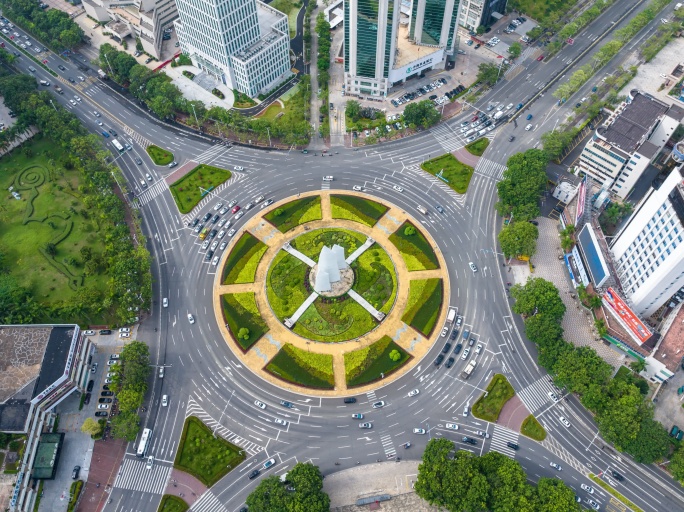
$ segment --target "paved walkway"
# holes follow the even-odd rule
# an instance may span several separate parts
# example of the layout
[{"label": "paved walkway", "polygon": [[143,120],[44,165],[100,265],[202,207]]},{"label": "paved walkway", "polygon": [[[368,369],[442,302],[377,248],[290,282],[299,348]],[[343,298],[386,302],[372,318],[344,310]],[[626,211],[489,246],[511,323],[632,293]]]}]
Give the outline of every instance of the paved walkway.
[{"label": "paved walkway", "polygon": [[510,400],[505,403],[499,415],[497,422],[498,425],[508,428],[517,432],[519,432],[522,424],[524,420],[530,413],[518,395],[514,395]]},{"label": "paved walkway", "polygon": [[[114,482],[126,452],[127,442],[119,439],[109,439],[105,441],[95,441],[87,482],[83,490],[83,495],[80,499],[78,510],[82,512],[98,512],[103,509],[109,498],[109,493]],[[100,486],[96,487],[99,482]]]},{"label": "paved walkway", "polygon": [[182,498],[188,505],[192,506],[195,501],[205,492],[207,491],[207,487],[197,479],[191,475],[182,471],[173,468],[165,493],[178,496],[182,493],[183,494]]},{"label": "paved walkway", "polygon": [[359,304],[375,318],[380,321],[385,317],[384,313],[380,312],[376,309],[367,301],[360,295],[351,288],[348,292],[349,296]]},{"label": "paved walkway", "polygon": [[534,273],[530,274],[528,266],[513,266],[513,277],[516,282],[524,282],[530,277],[540,277],[552,282],[558,288],[561,297],[567,309],[562,322],[564,332],[564,339],[578,346],[589,346],[595,349],[604,360],[616,368],[622,363],[624,357],[602,342],[596,339],[597,335],[593,331],[593,319],[589,311],[579,305],[579,301],[572,298],[570,294],[577,294],[571,283],[563,260],[559,260],[558,256],[562,253],[560,246],[560,238],[558,232],[558,221],[544,217],[539,219],[539,237],[537,245],[537,252],[533,259],[534,267]]},{"label": "paved walkway", "polygon": [[371,247],[375,242],[373,239],[369,238],[364,242],[364,244],[359,247],[345,260],[347,264],[351,265],[358,257]]},{"label": "paved walkway", "polygon": [[292,247],[290,243],[285,243],[282,248],[284,250],[304,263],[309,267],[312,268],[317,264],[313,260],[296,249]]},{"label": "paved walkway", "polygon": [[[397,291],[394,306],[382,323],[372,331],[356,340],[337,343],[327,343],[308,340],[292,332],[272,314],[264,314],[263,318],[270,330],[245,354],[238,348],[224,322],[219,299],[214,301],[214,310],[224,338],[237,358],[261,378],[292,391],[310,394],[312,390],[299,387],[276,378],[262,369],[272,359],[285,343],[289,343],[302,350],[332,355],[335,380],[335,391],[316,390],[316,394],[322,396],[340,396],[348,393],[344,375],[344,353],[368,346],[386,334],[414,357],[410,362],[382,381],[386,385],[408,372],[421,361],[432,345],[435,335],[429,340],[406,325],[401,319],[407,304],[410,280],[431,277],[444,277],[444,294],[448,297],[451,293],[446,271],[446,262],[437,248],[436,253],[440,263],[440,270],[409,272],[401,255],[388,238],[408,217],[406,213],[395,206],[387,204],[391,208],[373,228],[352,221],[331,218],[330,196],[334,191],[321,190],[302,195],[316,195],[322,198],[322,220],[306,223],[307,230],[331,227],[354,230],[379,242],[387,252],[394,263],[397,276]],[[267,273],[271,263],[284,244],[305,232],[303,224],[283,234],[258,215],[248,221],[244,228],[269,246],[258,266],[254,283],[237,285],[221,285],[221,272],[217,272],[214,287],[215,298],[226,293],[253,291],[259,311],[271,312],[266,291]],[[447,309],[445,304],[436,324],[436,334],[445,320]],[[355,393],[362,393],[378,387],[379,383],[353,389]],[[292,199],[287,199],[271,205],[271,210],[279,207]],[[224,262],[231,249],[232,245],[223,254]],[[357,194],[376,201],[375,197]],[[232,244],[241,237],[235,235]],[[438,245],[431,241],[433,248]]]},{"label": "paved walkway", "polygon": [[296,324],[299,319],[304,313],[314,302],[318,298],[318,294],[313,291],[296,311],[293,315],[286,320],[286,327],[292,328]]}]

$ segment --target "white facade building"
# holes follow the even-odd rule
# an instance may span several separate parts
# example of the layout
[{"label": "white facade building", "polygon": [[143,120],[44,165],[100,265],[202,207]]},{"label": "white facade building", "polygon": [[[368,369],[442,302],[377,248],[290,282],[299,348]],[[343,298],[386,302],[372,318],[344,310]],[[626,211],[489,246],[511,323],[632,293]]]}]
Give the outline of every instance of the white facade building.
[{"label": "white facade building", "polygon": [[177,0],[179,18],[175,23],[182,50],[190,57],[195,65],[229,87],[251,96],[267,92],[290,75],[288,16],[257,0]]},{"label": "white facade building", "polygon": [[610,247],[617,269],[618,277],[632,309],[641,316],[651,316],[684,285],[684,183],[683,166],[674,169],[659,188],[652,188],[639,203],[626,224],[614,239]]},{"label": "white facade building", "polygon": [[460,6],[459,21],[460,25],[474,31],[481,25],[486,26],[490,26],[492,15],[495,11],[502,15],[505,14],[507,0],[461,0]]}]

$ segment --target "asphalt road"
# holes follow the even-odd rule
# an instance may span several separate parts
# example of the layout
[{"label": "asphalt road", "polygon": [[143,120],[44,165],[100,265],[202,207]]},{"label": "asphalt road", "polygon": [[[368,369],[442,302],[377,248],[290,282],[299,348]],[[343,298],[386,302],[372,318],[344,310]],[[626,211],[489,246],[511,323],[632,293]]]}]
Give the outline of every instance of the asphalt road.
[{"label": "asphalt road", "polygon": [[[560,477],[586,499],[578,484],[591,483],[585,474],[616,469],[626,481],[610,483],[645,511],[682,510],[684,493],[659,467],[640,465],[603,447],[592,418],[573,398],[554,403],[547,393],[553,389],[545,372],[536,366],[534,346],[521,337],[519,320],[511,312],[506,290],[506,273],[495,247],[499,221],[494,210],[496,185],[509,155],[535,145],[538,130],[516,135],[514,144],[506,141],[512,125],[497,128],[493,144],[473,176],[467,197],[454,196],[444,185],[418,171],[419,162],[464,145],[458,126],[470,113],[415,136],[364,150],[343,149],[329,157],[219,145],[201,136],[166,125],[112,91],[108,85],[90,77],[84,82],[59,84],[66,90],[53,101],[73,111],[94,134],[113,128],[119,141],[132,144],[133,150],[116,157],[141,212],[153,262],[155,302],[150,317],[141,324],[138,337],[150,343],[155,364],[167,366],[164,379],[154,378],[143,421],[154,433],[150,453],[157,459],[151,471],[130,447],[111,495],[109,510],[155,510],[166,484],[186,413],[198,415],[248,453],[247,461],[220,481],[202,499],[202,510],[237,510],[260,479],[248,480],[246,474],[272,456],[278,464],[261,475],[282,474],[298,461],[311,461],[320,466],[324,474],[389,457],[419,459],[425,445],[432,436],[448,436],[461,448],[481,453],[494,449],[519,460],[533,481],[543,476]],[[275,200],[322,188],[322,175],[334,175],[333,189],[350,190],[356,184],[379,198],[394,203],[418,219],[437,242],[447,262],[451,289],[449,306],[458,308],[466,327],[484,347],[473,376],[466,382],[458,376],[467,362],[459,358],[451,370],[431,364],[444,345],[441,337],[414,370],[394,383],[358,397],[356,404],[287,392],[262,380],[240,364],[221,336],[213,311],[211,289],[217,268],[208,263],[195,235],[185,226],[189,219],[180,215],[162,178],[172,170],[152,165],[141,144],[145,139],[172,150],[180,164],[190,159],[231,169],[238,164],[245,169],[199,213],[204,215],[216,201],[245,203],[260,194]],[[505,373],[525,404],[549,430],[549,438],[542,446],[504,428],[461,415],[464,407],[474,403],[494,373]],[[581,51],[579,41],[549,63],[529,63],[526,73],[494,90],[480,102],[524,102],[535,94],[535,84],[552,75],[553,66]],[[47,64],[65,78],[81,75],[72,65],[50,54]],[[538,117],[556,102],[546,94],[529,108]],[[598,488],[593,497],[606,510],[623,510]],[[474,437],[477,430],[489,432],[490,439],[478,438],[475,446],[460,442],[462,435]],[[360,430],[352,413],[363,413],[374,428]],[[425,217],[415,209],[420,204],[428,207],[430,214]],[[168,408],[159,405],[162,394],[170,395]],[[445,428],[447,421],[459,424],[458,433]],[[280,399],[294,403],[294,410],[279,406]],[[26,72],[29,62],[23,56],[17,66]],[[371,409],[372,402],[385,400],[383,409]],[[520,450],[506,448],[506,441],[518,442]],[[572,423],[569,429],[559,422],[561,414]],[[39,69],[36,74],[55,83],[55,79]],[[412,428],[425,428],[427,435],[412,434]],[[471,260],[480,268],[475,274],[467,266]],[[264,411],[253,404],[257,399],[268,405]],[[560,473],[549,466],[552,461],[564,467]],[[252,212],[233,224],[240,228]],[[420,395],[408,398],[411,389],[420,389]],[[197,319],[192,326],[186,318],[189,312]],[[443,205],[445,214],[436,213],[435,204]],[[169,300],[168,308],[159,307],[164,296]],[[284,426],[274,423],[276,417],[289,422]],[[403,186],[404,193],[394,192],[393,185]],[[67,71],[56,69],[60,62]]]}]

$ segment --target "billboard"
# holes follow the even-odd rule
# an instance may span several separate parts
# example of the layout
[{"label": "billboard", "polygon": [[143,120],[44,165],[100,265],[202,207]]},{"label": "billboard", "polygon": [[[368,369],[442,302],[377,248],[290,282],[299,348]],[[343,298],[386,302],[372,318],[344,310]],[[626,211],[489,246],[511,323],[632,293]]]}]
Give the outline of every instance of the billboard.
[{"label": "billboard", "polygon": [[585,209],[586,191],[586,175],[582,180],[579,186],[577,204],[576,213],[574,225],[579,228],[579,223],[581,219],[584,214]]},{"label": "billboard", "polygon": [[637,316],[617,294],[613,288],[609,287],[603,296],[604,303],[611,307],[623,326],[627,329],[628,333],[641,345],[652,336],[652,332],[645,326]]}]

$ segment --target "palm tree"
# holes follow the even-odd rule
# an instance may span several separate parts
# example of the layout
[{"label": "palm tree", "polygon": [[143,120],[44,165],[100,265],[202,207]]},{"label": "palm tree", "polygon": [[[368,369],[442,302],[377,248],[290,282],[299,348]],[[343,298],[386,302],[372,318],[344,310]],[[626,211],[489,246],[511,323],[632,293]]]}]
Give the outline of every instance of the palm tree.
[{"label": "palm tree", "polygon": [[641,359],[636,359],[638,360],[633,361],[629,366],[632,370],[633,371],[638,374],[644,371],[648,365],[645,360]]}]

